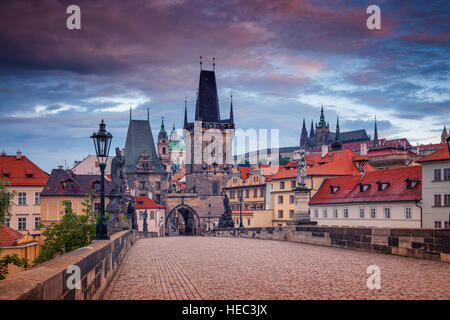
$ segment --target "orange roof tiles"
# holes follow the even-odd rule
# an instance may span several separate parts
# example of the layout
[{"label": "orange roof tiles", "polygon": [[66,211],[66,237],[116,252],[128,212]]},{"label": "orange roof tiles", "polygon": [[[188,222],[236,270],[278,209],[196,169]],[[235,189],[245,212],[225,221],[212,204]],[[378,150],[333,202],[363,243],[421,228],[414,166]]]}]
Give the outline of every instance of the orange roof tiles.
[{"label": "orange roof tiles", "polygon": [[155,201],[151,199],[146,196],[137,196],[135,197],[136,201],[136,209],[157,209],[164,208],[166,207],[162,205]]},{"label": "orange roof tiles", "polygon": [[20,160],[17,159],[16,155],[0,155],[0,176],[9,182],[13,186],[44,186],[48,179],[49,175],[26,157],[22,155]]},{"label": "orange roof tiles", "polygon": [[[359,156],[351,150],[345,149],[346,150],[331,151],[324,157],[322,157],[316,161],[316,163],[311,167],[307,168],[307,175],[310,176],[317,175],[321,176],[338,175],[344,176],[347,175],[361,175],[354,161],[362,160],[361,156]],[[365,171],[372,171],[376,170],[374,167],[367,163],[365,165]]]},{"label": "orange roof tiles", "polygon": [[17,231],[5,225],[0,225],[0,246],[14,246],[24,235]]},{"label": "orange roof tiles", "polygon": [[450,153],[449,148],[447,143],[443,143],[441,148],[433,153],[422,158],[417,162],[423,163],[422,162],[438,161],[445,160],[450,160]]},{"label": "orange roof tiles", "polygon": [[[316,195],[308,203],[312,205],[317,204],[350,203],[375,202],[398,201],[410,201],[419,200],[422,195],[421,181],[422,176],[421,166],[412,166],[367,172],[360,181],[361,184],[370,185],[366,191],[361,192],[359,186],[359,177],[354,176],[325,179]],[[407,189],[406,179],[415,180],[419,181],[412,189]],[[377,182],[385,182],[389,183],[388,187],[384,190],[378,192],[378,186]],[[339,186],[338,190],[333,194],[331,192],[331,186]]]}]

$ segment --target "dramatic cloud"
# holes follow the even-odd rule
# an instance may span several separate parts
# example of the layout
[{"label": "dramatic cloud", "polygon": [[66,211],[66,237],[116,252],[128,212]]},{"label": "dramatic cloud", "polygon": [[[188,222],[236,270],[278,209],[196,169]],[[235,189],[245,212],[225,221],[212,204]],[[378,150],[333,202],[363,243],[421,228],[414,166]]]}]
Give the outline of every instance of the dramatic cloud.
[{"label": "dramatic cloud", "polygon": [[[0,148],[11,154],[19,149],[47,170],[65,162],[69,165],[93,151],[89,137],[103,117],[114,136],[113,144],[123,147],[131,107],[133,118],[146,119],[148,107],[154,133],[158,131],[162,115],[171,124],[173,119],[180,128],[183,120],[184,98],[188,99],[189,120],[193,119],[199,71],[199,57],[203,55],[203,68],[212,69],[212,57],[216,57],[216,69],[222,117],[228,117],[231,93],[233,98],[235,120],[238,128],[279,129],[281,146],[298,145],[302,117],[306,118],[309,130],[311,120],[317,121],[323,103],[326,119],[333,128],[338,115],[342,131],[364,128],[372,135],[374,118],[378,118],[380,137],[406,137],[413,143],[437,142],[443,126],[450,127],[449,33],[450,11],[448,0],[418,3],[407,0],[389,1],[309,0],[251,1],[241,0],[219,1],[181,0],[161,1],[86,0],[80,1],[56,0],[29,1],[3,0],[0,5]],[[381,7],[382,30],[367,30],[366,25],[366,7],[375,3]],[[66,25],[66,7],[75,3],[81,7],[81,30],[67,30]]]}]

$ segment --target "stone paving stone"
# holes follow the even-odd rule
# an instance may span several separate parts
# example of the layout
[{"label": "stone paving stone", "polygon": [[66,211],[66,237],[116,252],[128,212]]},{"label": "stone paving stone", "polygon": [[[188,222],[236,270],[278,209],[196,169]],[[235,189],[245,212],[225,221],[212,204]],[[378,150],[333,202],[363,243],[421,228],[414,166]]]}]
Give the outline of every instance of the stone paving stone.
[{"label": "stone paving stone", "polygon": [[[131,248],[105,294],[104,299],[120,300],[125,299],[175,299],[180,300],[193,299],[263,299],[450,299],[450,264],[437,261],[430,261],[384,254],[280,241],[238,238],[172,237],[162,238],[141,239]],[[381,290],[371,290],[367,288],[366,283],[369,276],[366,272],[369,265],[378,265],[381,270]]]}]

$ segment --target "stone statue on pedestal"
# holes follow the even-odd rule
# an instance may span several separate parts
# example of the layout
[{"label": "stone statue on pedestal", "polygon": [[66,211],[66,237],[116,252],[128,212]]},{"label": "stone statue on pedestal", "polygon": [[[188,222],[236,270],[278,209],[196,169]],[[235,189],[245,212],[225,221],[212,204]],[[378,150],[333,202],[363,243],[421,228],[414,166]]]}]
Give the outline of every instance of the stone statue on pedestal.
[{"label": "stone statue on pedestal", "polygon": [[124,221],[123,216],[126,211],[126,206],[125,193],[126,189],[125,174],[123,170],[124,162],[120,149],[116,147],[116,155],[111,163],[111,179],[112,189],[108,197],[110,200],[105,210],[109,213],[109,219],[107,222],[108,231],[115,232],[128,229],[128,225],[126,221]]},{"label": "stone statue on pedestal", "polygon": [[226,194],[225,195],[223,201],[225,211],[224,212],[221,216],[219,220],[219,228],[234,228],[234,223],[232,217],[232,212],[229,205],[229,200]]},{"label": "stone statue on pedestal", "polygon": [[148,227],[147,220],[148,216],[147,209],[146,209],[143,214],[143,230],[144,232],[148,232]]},{"label": "stone statue on pedestal", "polygon": [[300,188],[305,188],[306,186],[305,180],[306,178],[306,162],[305,151],[300,149],[297,153],[298,160],[297,161],[297,182]]},{"label": "stone statue on pedestal", "polygon": [[136,230],[138,230],[137,220],[137,216],[136,212],[135,203],[136,202],[134,196],[129,202],[127,212],[127,217],[128,219],[131,223],[131,229]]}]

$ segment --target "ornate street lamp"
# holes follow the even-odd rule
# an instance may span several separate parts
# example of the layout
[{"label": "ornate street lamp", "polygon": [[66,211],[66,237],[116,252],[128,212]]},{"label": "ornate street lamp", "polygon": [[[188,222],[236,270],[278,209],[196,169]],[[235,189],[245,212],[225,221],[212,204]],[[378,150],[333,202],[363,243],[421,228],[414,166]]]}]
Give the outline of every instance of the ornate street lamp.
[{"label": "ornate street lamp", "polygon": [[93,133],[92,137],[99,165],[101,172],[101,180],[100,203],[100,217],[98,222],[96,226],[96,240],[109,240],[106,222],[105,213],[105,199],[104,176],[105,170],[112,138],[111,133],[107,132],[105,124],[102,118],[102,121],[99,125],[99,131]]},{"label": "ornate street lamp", "polygon": [[242,193],[239,198],[240,210],[240,226],[238,227],[243,228],[242,217],[242,210],[243,200]]}]

